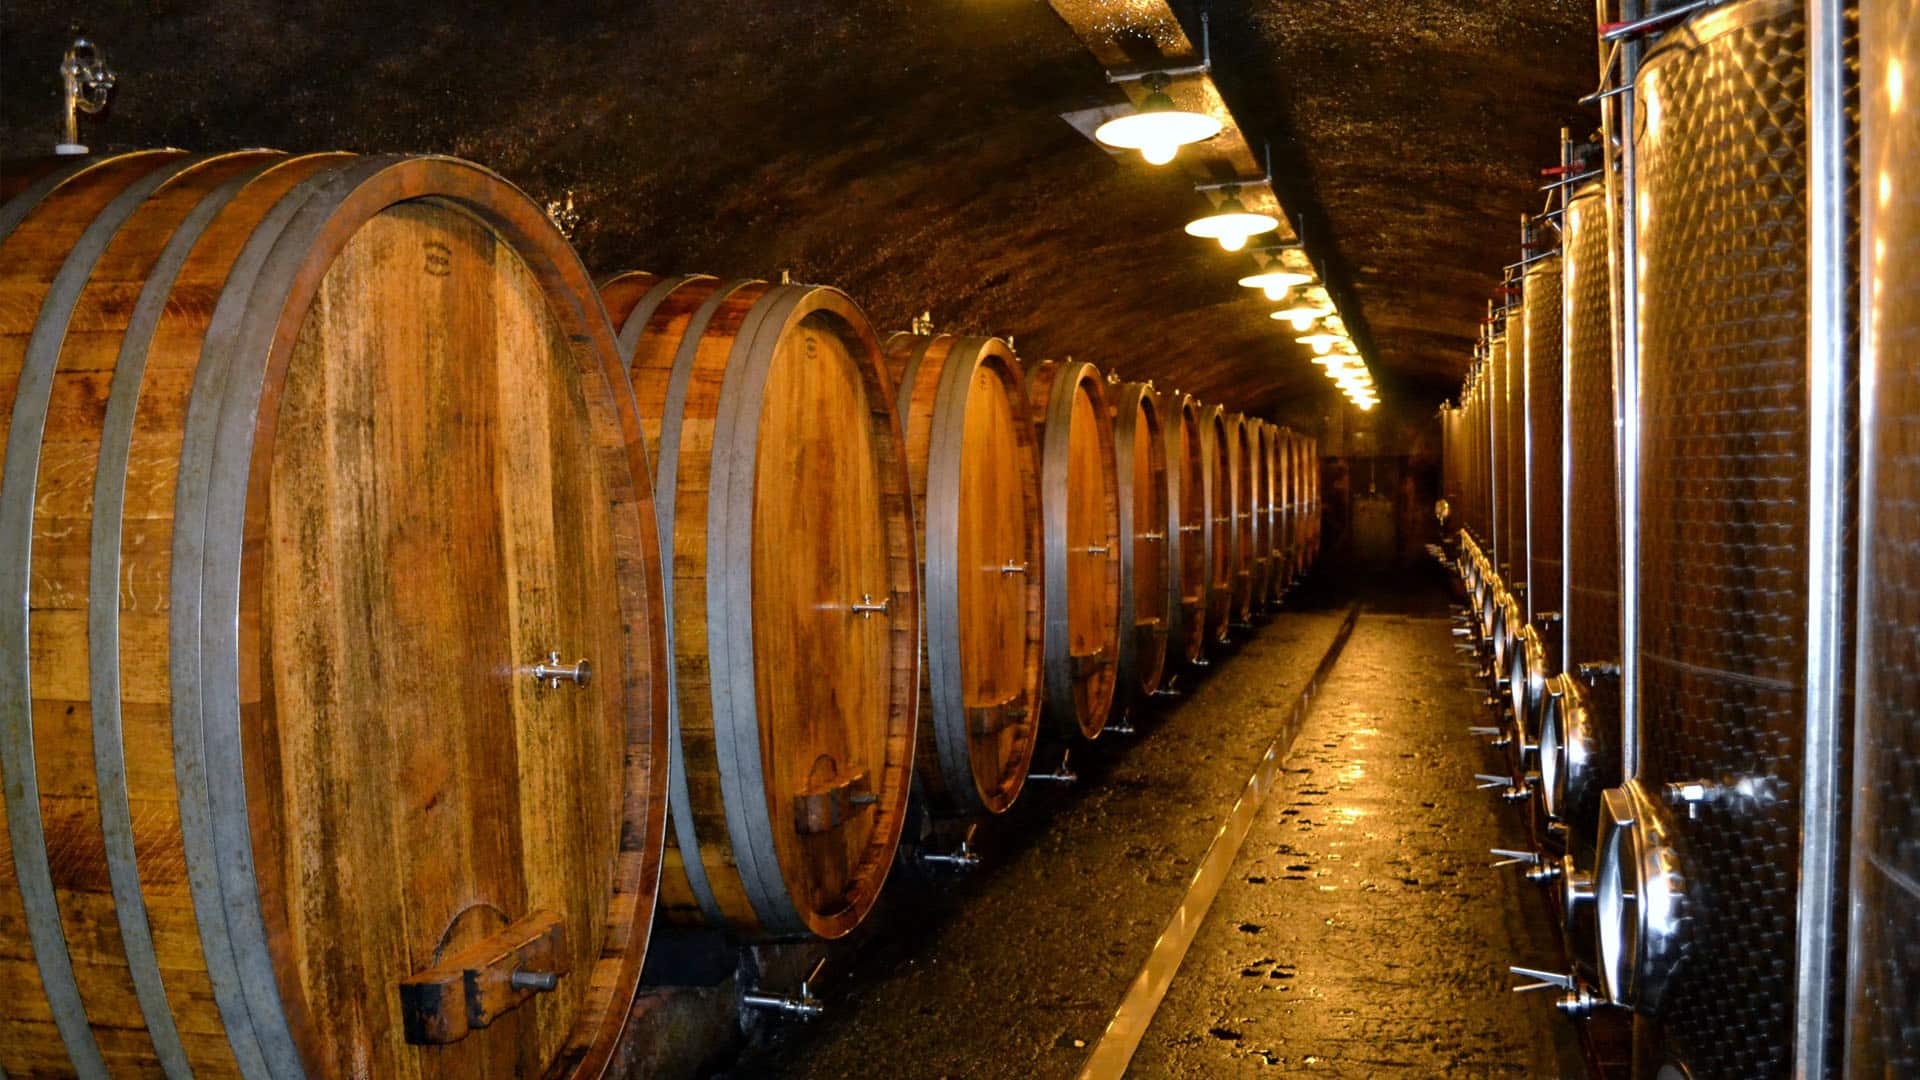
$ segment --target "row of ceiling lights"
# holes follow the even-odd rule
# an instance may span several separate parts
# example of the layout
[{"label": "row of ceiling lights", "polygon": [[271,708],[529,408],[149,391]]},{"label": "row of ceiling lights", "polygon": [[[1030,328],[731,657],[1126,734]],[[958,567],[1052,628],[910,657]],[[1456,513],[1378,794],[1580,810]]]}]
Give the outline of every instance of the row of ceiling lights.
[{"label": "row of ceiling lights", "polygon": [[[1368,368],[1325,289],[1312,272],[1274,268],[1241,277],[1239,285],[1261,289],[1268,300],[1282,301],[1295,286],[1300,286],[1290,306],[1270,313],[1272,318],[1289,323],[1300,335],[1295,340],[1313,349],[1313,359],[1359,409],[1370,410],[1378,400]],[[1169,78],[1161,72],[1145,76],[1150,93],[1134,113],[1107,121],[1093,133],[1099,142],[1118,149],[1138,151],[1149,164],[1164,165],[1174,160],[1180,147],[1214,138],[1224,129],[1220,120],[1206,114],[1180,109],[1164,90]],[[1243,250],[1250,238],[1279,228],[1280,220],[1269,214],[1249,210],[1239,199],[1237,186],[1228,185],[1219,208],[1186,224],[1185,230],[1189,235],[1216,240],[1227,253]]]}]

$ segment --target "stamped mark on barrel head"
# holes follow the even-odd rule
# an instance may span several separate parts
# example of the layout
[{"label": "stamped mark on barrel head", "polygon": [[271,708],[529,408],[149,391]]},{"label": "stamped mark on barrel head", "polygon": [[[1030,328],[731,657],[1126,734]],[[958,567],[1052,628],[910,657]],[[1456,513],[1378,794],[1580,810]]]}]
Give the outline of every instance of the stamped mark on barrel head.
[{"label": "stamped mark on barrel head", "polygon": [[427,274],[437,277],[445,277],[450,274],[452,252],[449,245],[439,240],[427,240],[424,245],[424,256],[423,269]]}]

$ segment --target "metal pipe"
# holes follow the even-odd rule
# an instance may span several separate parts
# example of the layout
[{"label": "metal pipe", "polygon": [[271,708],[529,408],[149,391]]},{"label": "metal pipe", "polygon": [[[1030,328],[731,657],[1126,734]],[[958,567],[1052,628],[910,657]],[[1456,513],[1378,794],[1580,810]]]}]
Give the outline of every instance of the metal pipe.
[{"label": "metal pipe", "polygon": [[[1571,186],[1604,175],[1604,169],[1595,169],[1572,175],[1564,175],[1550,183],[1536,189],[1541,192],[1558,191],[1564,194],[1565,190]],[[1563,128],[1562,134],[1564,147],[1567,130]],[[1563,149],[1563,157],[1567,156]]]},{"label": "metal pipe", "polygon": [[1805,745],[1795,981],[1794,1075],[1805,1079],[1827,1076],[1831,1023],[1832,945],[1837,919],[1835,883],[1841,879],[1841,744],[1847,718],[1839,711],[1847,674],[1845,597],[1847,510],[1846,490],[1848,386],[1858,360],[1848,349],[1853,313],[1848,310],[1848,242],[1845,0],[1808,0],[1807,10],[1808,315],[1809,541]]},{"label": "metal pipe", "polygon": [[[1650,31],[1678,21],[1694,13],[1716,5],[1723,0],[1696,0],[1681,6],[1608,26],[1604,24],[1600,37],[1602,42],[1618,42],[1639,37]],[[1623,15],[1628,4],[1622,3]]]},{"label": "metal pipe", "polygon": [[[1634,196],[1635,168],[1632,133],[1636,112],[1636,96],[1627,94],[1602,101],[1603,146],[1610,239],[1608,247],[1613,339],[1613,395],[1620,558],[1621,647],[1621,765],[1624,778],[1636,775],[1640,759],[1638,641],[1639,617],[1638,586],[1639,437],[1638,392],[1639,362],[1637,281],[1633,277],[1637,263],[1637,227]],[[1632,87],[1640,63],[1641,44],[1625,40],[1619,50],[1619,85]],[[1620,15],[1630,22],[1639,18],[1640,0],[1620,0]],[[1610,0],[1595,0],[1600,21],[1605,23],[1610,12]],[[1605,53],[1604,39],[1596,46]]]},{"label": "metal pipe", "polygon": [[[1504,392],[1504,379],[1494,380],[1488,381],[1487,404],[1488,453],[1484,462],[1488,470],[1488,555],[1497,575],[1502,553],[1501,534],[1501,463],[1498,452],[1500,427],[1496,419],[1505,403],[1497,399],[1496,391]],[[1488,323],[1482,326],[1482,341],[1487,350],[1488,364],[1494,363],[1491,348],[1491,324],[1493,313],[1493,302],[1488,300]]]},{"label": "metal pipe", "polygon": [[1578,99],[1578,104],[1585,106],[1597,103],[1616,96],[1631,93],[1631,85],[1625,85],[1602,91],[1598,91]]},{"label": "metal pipe", "polygon": [[[1524,604],[1523,625],[1531,625],[1535,615],[1535,592],[1531,580],[1531,550],[1533,523],[1534,423],[1530,361],[1526,338],[1525,298],[1524,293],[1525,271],[1517,279],[1521,284],[1522,315],[1517,326],[1509,325],[1509,364],[1517,351],[1519,358],[1521,435],[1522,477],[1520,496],[1523,507],[1520,523],[1520,542],[1515,575],[1516,579],[1525,579],[1528,585],[1522,598]],[[1523,212],[1519,220],[1522,251],[1527,250],[1532,236],[1528,216]],[[1522,261],[1522,266],[1546,259],[1548,255],[1543,254]],[[1524,718],[1516,717],[1516,725],[1524,729]],[[1517,350],[1513,348],[1516,331],[1519,335]]]},{"label": "metal pipe", "polygon": [[[1560,654],[1563,667],[1573,660],[1571,642],[1572,582],[1572,451],[1573,407],[1569,363],[1572,319],[1568,318],[1571,256],[1562,266],[1560,363],[1561,367],[1561,433],[1559,460],[1561,495],[1560,543],[1561,549],[1561,610],[1560,629],[1562,640]],[[1571,168],[1573,155],[1570,129],[1562,127],[1560,143],[1561,168]],[[1564,219],[1570,200],[1570,186],[1560,188],[1560,211]],[[1603,169],[1584,174],[1590,176],[1604,173]],[[1568,239],[1563,233],[1563,254]]]}]

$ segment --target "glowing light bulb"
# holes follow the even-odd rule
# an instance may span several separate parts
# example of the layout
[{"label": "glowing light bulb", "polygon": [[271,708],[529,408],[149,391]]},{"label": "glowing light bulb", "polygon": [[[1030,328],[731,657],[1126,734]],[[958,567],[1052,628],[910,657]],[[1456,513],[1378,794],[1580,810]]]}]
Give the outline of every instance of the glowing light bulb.
[{"label": "glowing light bulb", "polygon": [[1270,215],[1248,211],[1235,194],[1230,192],[1216,212],[1189,222],[1184,229],[1191,236],[1216,239],[1224,250],[1231,252],[1241,250],[1251,236],[1278,228],[1278,219]]},{"label": "glowing light bulb", "polygon": [[1327,332],[1320,332],[1301,336],[1294,339],[1300,343],[1310,346],[1315,354],[1322,356],[1329,354],[1336,343],[1343,341],[1345,337]]},{"label": "glowing light bulb", "polygon": [[1153,89],[1136,112],[1107,121],[1094,131],[1094,137],[1103,144],[1117,148],[1138,150],[1147,162],[1154,165],[1163,165],[1173,160],[1181,146],[1213,138],[1224,128],[1220,121],[1206,114],[1179,109],[1162,88],[1167,84],[1164,76],[1152,76],[1147,83]]},{"label": "glowing light bulb", "polygon": [[1242,286],[1261,289],[1269,300],[1280,300],[1288,289],[1295,285],[1309,282],[1313,280],[1310,274],[1286,270],[1267,270],[1240,278],[1238,282]]},{"label": "glowing light bulb", "polygon": [[1330,304],[1304,299],[1297,302],[1294,306],[1270,313],[1272,319],[1288,321],[1295,330],[1303,332],[1311,328],[1317,319],[1334,314]]}]

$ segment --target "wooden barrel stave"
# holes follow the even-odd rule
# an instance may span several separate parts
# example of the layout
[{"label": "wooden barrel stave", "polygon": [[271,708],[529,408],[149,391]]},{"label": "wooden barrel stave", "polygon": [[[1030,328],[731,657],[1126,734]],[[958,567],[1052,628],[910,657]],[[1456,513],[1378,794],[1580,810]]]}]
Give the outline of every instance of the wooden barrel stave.
[{"label": "wooden barrel stave", "polygon": [[[918,600],[909,483],[878,343],[859,308],[836,290],[695,277],[639,281],[624,275],[603,281],[657,462],[662,543],[670,546],[674,570],[669,588],[676,732],[674,833],[661,893],[661,915],[673,922],[723,927],[744,938],[840,937],[863,919],[884,881],[899,834],[912,762],[918,675]],[[832,678],[795,678],[817,670]],[[863,602],[886,610],[861,614]]]},{"label": "wooden barrel stave", "polygon": [[[481,169],[444,161],[355,161],[341,154],[292,159],[251,151],[190,162],[140,205],[88,276],[57,348],[31,531],[36,555],[31,669],[42,805],[53,810],[56,889],[68,946],[92,983],[82,995],[95,1051],[68,1038],[69,1068],[91,1076],[102,1053],[115,1074],[264,1075],[267,1068],[337,1072],[341,1053],[397,1075],[467,1075],[485,1059],[597,1070],[610,1054],[637,979],[657,858],[661,794],[649,784],[650,755],[665,733],[651,721],[659,653],[646,606],[657,587],[623,577],[614,625],[632,623],[632,640],[602,654],[601,729],[627,745],[604,807],[621,836],[608,897],[566,905],[576,974],[540,1002],[508,1017],[483,1039],[447,1050],[398,1046],[398,979],[413,972],[403,956],[357,984],[335,968],[320,977],[351,992],[365,1023],[308,1004],[319,970],[364,937],[365,915],[325,928],[326,951],[296,949],[307,928],[287,911],[315,896],[296,832],[323,828],[317,814],[285,827],[301,796],[277,785],[295,769],[288,745],[309,717],[279,723],[287,679],[287,641],[262,614],[264,577],[285,563],[268,516],[272,487],[274,428],[288,406],[276,393],[307,373],[293,331],[325,322],[297,292],[335,279],[361,229],[391,205],[444,194],[468,221],[489,215],[510,262],[539,273],[539,294],[590,348],[563,347],[555,354],[594,390],[598,459],[581,465],[598,482],[602,543],[624,532],[623,550],[642,554],[643,488],[632,488],[638,423],[615,415],[626,388],[604,321],[598,319],[577,262],[531,204]],[[222,644],[185,598],[196,591],[247,634]],[[5,1033],[0,1061],[17,1074],[35,1074],[32,1043]],[[57,314],[8,280],[6,310],[46,322]],[[219,786],[255,795],[218,820],[211,797]],[[256,934],[227,920],[238,897],[253,905]],[[261,372],[221,404],[222,373]],[[418,923],[441,902],[434,894],[408,897]],[[71,231],[53,230],[41,242],[82,252]],[[223,547],[233,553],[219,566],[192,557]],[[38,393],[31,378],[2,378],[8,389]],[[302,227],[332,229],[325,245],[310,243]],[[244,714],[243,731],[203,723]],[[278,274],[269,248],[303,272]],[[237,430],[252,436],[247,447],[219,437]],[[386,694],[382,710],[405,702],[405,692]],[[196,517],[190,497],[217,512]],[[207,841],[224,827],[226,850]]]},{"label": "wooden barrel stave", "polygon": [[886,343],[887,362],[897,387],[896,411],[905,441],[918,528],[923,609],[917,776],[933,810],[945,816],[1004,813],[1023,789],[1039,729],[1042,607],[1037,463],[1019,361],[999,338],[895,334]]},{"label": "wooden barrel stave", "polygon": [[1027,394],[1040,445],[1040,483],[1044,554],[1044,702],[1055,730],[1064,736],[1094,739],[1104,728],[1114,699],[1119,638],[1119,563],[1115,550],[1119,529],[1112,422],[1098,374],[1090,363],[1044,361],[1028,370]]}]

